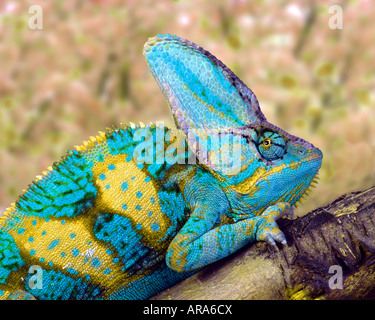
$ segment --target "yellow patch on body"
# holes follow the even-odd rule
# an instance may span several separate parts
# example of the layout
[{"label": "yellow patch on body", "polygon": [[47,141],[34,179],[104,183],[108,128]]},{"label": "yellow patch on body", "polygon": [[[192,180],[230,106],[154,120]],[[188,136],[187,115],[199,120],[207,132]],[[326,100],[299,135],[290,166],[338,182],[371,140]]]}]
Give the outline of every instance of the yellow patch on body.
[{"label": "yellow patch on body", "polygon": [[152,246],[156,250],[163,250],[165,245],[161,240],[167,232],[167,230],[171,225],[170,219],[162,211],[158,199],[157,187],[150,176],[135,163],[129,155],[124,154],[120,154],[115,156],[110,155],[102,162],[98,162],[94,165],[93,170],[94,183],[98,190],[98,194],[95,200],[95,210],[99,213],[112,213],[129,218],[132,222],[135,231],[142,235],[142,242],[146,245]]},{"label": "yellow patch on body", "polygon": [[[90,209],[86,214],[71,218],[67,217],[55,218],[43,218],[32,216],[28,217],[24,215],[22,226],[8,232],[17,240],[17,245],[21,251],[21,255],[29,255],[30,262],[41,267],[46,270],[53,269],[60,270],[67,275],[73,278],[80,278],[88,280],[92,283],[100,286],[106,288],[106,294],[109,294],[119,289],[119,284],[123,285],[129,283],[137,278],[121,270],[123,266],[120,260],[116,261],[117,255],[110,250],[108,244],[100,241],[92,233],[93,215]],[[24,230],[21,234],[20,235],[20,230]],[[123,281],[118,281],[118,279],[123,279]]]}]

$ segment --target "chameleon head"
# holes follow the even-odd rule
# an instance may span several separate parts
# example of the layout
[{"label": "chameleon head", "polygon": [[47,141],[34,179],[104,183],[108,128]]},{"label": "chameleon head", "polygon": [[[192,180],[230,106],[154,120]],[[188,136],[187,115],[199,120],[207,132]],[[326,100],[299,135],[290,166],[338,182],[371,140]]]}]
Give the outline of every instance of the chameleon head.
[{"label": "chameleon head", "polygon": [[294,205],[306,194],[311,186],[313,186],[317,179],[318,171],[321,167],[323,155],[321,151],[310,143],[300,138],[294,136],[267,122],[262,122],[246,126],[237,130],[241,133],[243,143],[241,150],[243,164],[240,171],[235,178],[229,179],[232,188],[238,193],[245,195],[249,195],[253,198],[257,199],[257,205],[267,204],[281,202],[287,202]]},{"label": "chameleon head", "polygon": [[[144,54],[151,71],[168,102],[176,125],[184,133],[187,143],[197,158],[223,185],[230,193],[235,195],[234,199],[241,199],[240,207],[254,212],[281,201],[294,205],[304,194],[310,186],[321,165],[322,153],[311,144],[286,132],[267,122],[261,110],[255,94],[223,63],[209,52],[196,44],[180,37],[167,34],[149,39],[144,48]],[[233,149],[230,145],[229,139],[233,139]]]}]

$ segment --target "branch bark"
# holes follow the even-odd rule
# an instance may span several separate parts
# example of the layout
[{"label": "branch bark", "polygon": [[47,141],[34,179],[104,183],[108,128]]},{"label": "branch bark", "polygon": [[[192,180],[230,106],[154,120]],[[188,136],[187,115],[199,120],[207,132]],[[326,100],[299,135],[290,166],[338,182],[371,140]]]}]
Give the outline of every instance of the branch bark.
[{"label": "branch bark", "polygon": [[[288,242],[286,246],[279,246],[279,250],[274,250],[262,241],[246,247],[234,254],[209,266],[193,276],[151,298],[152,299],[193,300],[230,299],[375,299],[375,186],[363,191],[359,191],[341,196],[329,205],[319,208],[300,218],[294,220],[282,219],[278,221],[278,225],[285,234]],[[340,279],[340,272],[342,272],[342,289]]]}]

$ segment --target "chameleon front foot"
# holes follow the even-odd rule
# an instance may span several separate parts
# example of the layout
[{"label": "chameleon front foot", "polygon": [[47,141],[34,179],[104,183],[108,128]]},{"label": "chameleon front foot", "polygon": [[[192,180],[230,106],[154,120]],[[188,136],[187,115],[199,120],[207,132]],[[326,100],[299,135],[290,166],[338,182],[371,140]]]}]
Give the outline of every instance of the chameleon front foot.
[{"label": "chameleon front foot", "polygon": [[273,247],[277,248],[276,241],[286,246],[287,242],[284,233],[280,230],[276,222],[277,219],[285,215],[293,216],[293,211],[292,206],[288,203],[278,203],[278,204],[268,207],[262,215],[260,216],[256,233],[256,239],[259,241],[265,241]]},{"label": "chameleon front foot", "polygon": [[278,242],[284,245],[288,244],[287,243],[285,236],[281,230],[277,226],[276,222],[274,222],[269,224],[263,229],[262,227],[261,231],[257,231],[257,240],[260,241],[265,241],[270,245],[276,248],[277,248],[276,242]]}]

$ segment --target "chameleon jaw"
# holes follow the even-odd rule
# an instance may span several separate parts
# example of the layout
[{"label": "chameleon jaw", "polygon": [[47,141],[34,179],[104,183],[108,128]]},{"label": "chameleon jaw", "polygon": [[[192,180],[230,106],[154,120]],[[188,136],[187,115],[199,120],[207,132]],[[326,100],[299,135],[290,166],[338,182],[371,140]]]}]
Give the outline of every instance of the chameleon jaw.
[{"label": "chameleon jaw", "polygon": [[305,190],[303,193],[295,203],[293,206],[296,208],[309,196],[311,191],[312,191],[312,188],[316,188],[316,186],[319,182],[319,173],[316,173],[315,177],[312,180],[310,184]]}]

